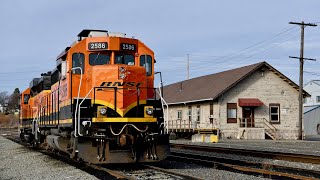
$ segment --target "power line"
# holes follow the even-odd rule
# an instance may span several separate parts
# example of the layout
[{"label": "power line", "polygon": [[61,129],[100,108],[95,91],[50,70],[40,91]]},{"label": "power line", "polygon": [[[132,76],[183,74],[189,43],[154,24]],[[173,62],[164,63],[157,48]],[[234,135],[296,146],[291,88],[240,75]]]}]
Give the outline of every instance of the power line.
[{"label": "power line", "polygon": [[[263,43],[264,42],[268,41],[285,33],[297,27],[292,27],[290,28],[285,30],[267,39],[254,44],[240,50],[234,53],[228,54],[230,55],[220,56],[219,58],[207,60],[201,61],[202,62],[211,61],[215,61],[215,63],[224,63],[229,60],[234,58],[241,54],[243,52],[251,48],[251,49],[249,52],[251,52],[257,49],[258,48],[252,49],[252,48],[258,45]],[[184,68],[174,68],[170,69],[167,69],[163,70],[164,72],[173,71],[177,71],[184,70]],[[202,65],[194,65],[196,66],[192,66],[192,68],[200,66],[204,66]],[[223,61],[218,61],[218,60],[222,60]],[[253,55],[257,54],[259,53],[256,53]],[[206,66],[207,68],[207,64],[205,64]],[[253,56],[252,54],[250,57]],[[288,40],[287,38],[286,42]],[[289,39],[291,39],[290,37]],[[226,58],[228,59],[225,59]]]},{"label": "power line", "polygon": [[[288,41],[298,37],[300,35],[293,35],[295,36],[291,36],[284,41],[280,43],[274,45],[270,47],[257,52],[246,57],[244,57],[237,61],[237,65],[238,64],[247,60],[248,59],[253,58],[255,55],[260,54],[263,52],[266,52],[272,49],[280,46],[288,42]],[[206,70],[210,68],[217,67],[219,67],[216,65],[219,65],[229,61],[230,60],[236,58],[240,58],[238,57],[231,57],[224,60],[225,61],[214,62],[214,64],[203,64],[191,66],[191,71]],[[173,71],[178,72],[184,70],[181,68],[177,68],[170,71]],[[165,71],[166,72],[170,70]]]},{"label": "power line", "polygon": [[305,73],[310,74],[316,76],[320,76],[320,73],[307,71],[302,71]]}]

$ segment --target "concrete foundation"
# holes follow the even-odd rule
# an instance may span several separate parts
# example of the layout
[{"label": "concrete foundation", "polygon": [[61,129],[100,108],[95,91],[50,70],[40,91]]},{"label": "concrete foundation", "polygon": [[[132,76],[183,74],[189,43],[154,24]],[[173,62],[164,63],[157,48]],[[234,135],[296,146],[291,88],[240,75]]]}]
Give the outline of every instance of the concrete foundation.
[{"label": "concrete foundation", "polygon": [[265,129],[263,128],[239,128],[238,133],[237,139],[265,139]]}]

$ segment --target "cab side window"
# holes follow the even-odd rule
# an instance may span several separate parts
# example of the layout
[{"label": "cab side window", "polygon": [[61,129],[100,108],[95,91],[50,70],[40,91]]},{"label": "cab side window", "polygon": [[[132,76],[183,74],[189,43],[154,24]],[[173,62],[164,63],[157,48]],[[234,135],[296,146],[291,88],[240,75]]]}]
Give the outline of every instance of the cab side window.
[{"label": "cab side window", "polygon": [[140,58],[140,66],[142,66],[146,68],[146,72],[147,76],[151,76],[152,74],[152,57],[149,55],[141,55]]},{"label": "cab side window", "polygon": [[23,101],[24,99],[24,104],[28,104],[29,98],[30,100],[30,95],[28,94],[24,94]]},{"label": "cab side window", "polygon": [[[82,75],[84,72],[84,65],[85,59],[84,54],[80,53],[74,53],[72,56],[72,68],[80,67],[82,70]],[[78,68],[79,69],[74,69],[73,72],[75,74],[81,74],[81,70]]]}]

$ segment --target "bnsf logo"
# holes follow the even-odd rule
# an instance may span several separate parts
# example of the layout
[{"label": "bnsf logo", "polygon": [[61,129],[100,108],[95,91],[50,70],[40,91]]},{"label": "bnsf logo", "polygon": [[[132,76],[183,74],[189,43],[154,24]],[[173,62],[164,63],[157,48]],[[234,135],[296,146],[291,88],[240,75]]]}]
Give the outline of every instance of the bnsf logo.
[{"label": "bnsf logo", "polygon": [[138,87],[142,85],[144,83],[138,82],[121,82],[123,83],[119,82],[102,82],[100,86],[101,87],[124,87],[122,86],[130,87]]}]

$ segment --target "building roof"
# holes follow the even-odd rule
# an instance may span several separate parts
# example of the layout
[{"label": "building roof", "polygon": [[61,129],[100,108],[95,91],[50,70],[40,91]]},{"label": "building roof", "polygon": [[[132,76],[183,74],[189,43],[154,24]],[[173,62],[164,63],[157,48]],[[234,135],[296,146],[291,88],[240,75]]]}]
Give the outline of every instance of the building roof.
[{"label": "building roof", "polygon": [[318,85],[319,87],[320,85],[320,80],[313,80],[309,81],[306,85],[305,83],[305,86],[312,82]]},{"label": "building roof", "polygon": [[[299,90],[299,86],[292,81],[270,65],[265,62],[258,63],[242,67],[214,74],[199,77],[175,83],[164,87],[164,98],[168,104],[178,104],[210,100],[214,100],[233,87],[241,81],[256,71],[260,69],[267,68],[273,72],[290,85],[297,90]],[[305,90],[304,92],[304,96],[311,96]]]},{"label": "building roof", "polygon": [[310,112],[314,110],[319,108],[320,106],[320,105],[315,105],[311,106],[307,106],[303,107],[303,113],[305,114]]}]

